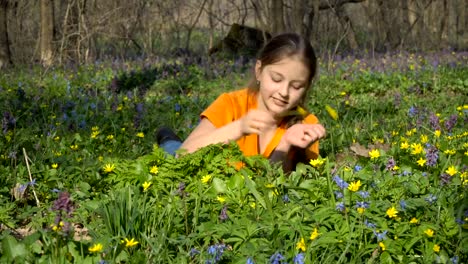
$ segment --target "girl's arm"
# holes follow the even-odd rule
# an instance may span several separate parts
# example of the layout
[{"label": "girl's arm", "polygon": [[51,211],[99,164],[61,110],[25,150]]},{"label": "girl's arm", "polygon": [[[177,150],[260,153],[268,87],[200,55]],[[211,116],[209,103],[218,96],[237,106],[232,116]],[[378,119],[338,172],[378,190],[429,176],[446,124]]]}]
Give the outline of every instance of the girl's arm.
[{"label": "girl's arm", "polygon": [[215,144],[224,142],[228,142],[233,140],[237,140],[243,136],[241,125],[241,120],[234,121],[220,128],[216,128],[211,121],[210,122],[207,118],[203,118],[193,132],[189,135],[180,148],[186,150],[189,154],[201,148],[211,144]]},{"label": "girl's arm", "polygon": [[211,144],[226,143],[233,140],[235,141],[246,135],[253,134],[259,134],[264,130],[272,126],[276,125],[276,121],[268,112],[257,110],[251,110],[243,117],[218,128],[207,118],[203,118],[199,124],[183,143],[180,148],[185,150],[189,153],[193,152],[201,148]]}]

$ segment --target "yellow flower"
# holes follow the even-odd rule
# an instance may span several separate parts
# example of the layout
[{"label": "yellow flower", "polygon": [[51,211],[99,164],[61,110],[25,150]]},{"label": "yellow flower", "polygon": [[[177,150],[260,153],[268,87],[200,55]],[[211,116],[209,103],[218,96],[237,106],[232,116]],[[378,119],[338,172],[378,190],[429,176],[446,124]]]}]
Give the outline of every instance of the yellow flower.
[{"label": "yellow flower", "polygon": [[424,231],[425,234],[430,237],[433,237],[434,233],[435,232],[431,229],[428,229]]},{"label": "yellow flower", "polygon": [[98,131],[99,129],[99,127],[97,126],[93,126],[92,129],[92,131]]},{"label": "yellow flower", "polygon": [[123,109],[123,105],[121,104],[119,104],[116,110],[119,111],[121,111]]},{"label": "yellow flower", "polygon": [[91,139],[92,137],[93,139],[97,137],[99,135],[99,131],[93,131],[91,135]]},{"label": "yellow flower", "polygon": [[143,189],[143,191],[147,191],[148,189],[152,184],[153,183],[149,182],[145,181],[142,185]]},{"label": "yellow flower", "polygon": [[417,218],[413,217],[410,221],[411,224],[417,224],[419,221]]},{"label": "yellow flower", "polygon": [[354,192],[358,191],[361,186],[361,183],[359,179],[358,181],[352,182],[349,184],[348,189],[353,192]]},{"label": "yellow flower", "polygon": [[50,166],[54,169],[57,169],[58,168],[58,164],[56,163],[54,163]]},{"label": "yellow flower", "polygon": [[441,133],[441,131],[439,130],[435,130],[434,134],[437,138],[440,137]]},{"label": "yellow flower", "polygon": [[94,244],[93,246],[89,247],[89,251],[92,253],[94,253],[101,252],[103,248],[103,245],[99,243]]},{"label": "yellow flower", "polygon": [[433,246],[433,251],[435,252],[439,252],[440,250],[440,246],[436,244]]},{"label": "yellow flower", "polygon": [[217,196],[217,200],[221,203],[224,203],[226,200],[226,198],[222,196]]},{"label": "yellow flower", "polygon": [[109,135],[105,138],[108,140],[110,140],[114,139],[114,135]]},{"label": "yellow flower", "polygon": [[208,174],[208,175],[202,177],[201,182],[205,184],[209,182],[211,180],[212,176]]},{"label": "yellow flower", "polygon": [[298,106],[297,109],[297,111],[301,116],[305,117],[309,114],[308,113],[305,109],[300,106]]},{"label": "yellow flower", "polygon": [[59,141],[60,139],[59,135],[58,137],[57,135],[54,139],[54,141]]},{"label": "yellow flower", "polygon": [[411,152],[412,155],[416,155],[421,153],[423,152],[423,148],[421,144],[417,143],[412,143],[414,144],[411,144],[412,151]]},{"label": "yellow flower", "polygon": [[135,135],[140,138],[144,138],[144,133],[142,132],[140,132]]},{"label": "yellow flower", "polygon": [[370,151],[368,152],[370,153],[368,153],[371,159],[376,159],[380,157],[380,153],[379,149],[374,149]]},{"label": "yellow flower", "polygon": [[455,149],[447,149],[449,150],[445,150],[444,153],[448,155],[453,155],[457,152],[456,151]]},{"label": "yellow flower", "polygon": [[365,212],[365,208],[361,207],[358,207],[357,210],[359,214],[363,214]]},{"label": "yellow flower", "polygon": [[158,172],[158,167],[155,165],[150,168],[150,173],[155,174],[159,173]]},{"label": "yellow flower", "polygon": [[78,145],[74,144],[76,145],[72,145],[69,147],[73,150],[77,150],[78,149]]},{"label": "yellow flower", "polygon": [[327,104],[325,107],[325,108],[327,112],[334,121],[338,120],[338,114],[336,110],[329,105]]},{"label": "yellow flower", "polygon": [[106,173],[110,173],[114,171],[115,169],[115,165],[113,164],[107,163],[109,164],[105,164],[103,167],[104,172]]},{"label": "yellow flower", "polygon": [[451,166],[445,171],[448,175],[453,176],[457,173],[458,173],[458,172],[455,166]]},{"label": "yellow flower", "polygon": [[398,211],[397,211],[395,207],[391,207],[386,211],[386,215],[387,214],[389,218],[396,218],[397,216]]},{"label": "yellow flower", "polygon": [[306,247],[305,243],[304,238],[300,238],[302,239],[297,243],[296,248],[297,249],[299,249],[303,251],[306,251]]},{"label": "yellow flower", "polygon": [[386,250],[385,246],[383,242],[379,242],[379,246],[381,247],[382,251],[385,251]]},{"label": "yellow flower", "polygon": [[396,171],[400,169],[400,167],[396,165],[391,169],[394,171]]},{"label": "yellow flower", "polygon": [[427,160],[426,160],[421,157],[417,162],[418,165],[422,167],[426,164]]},{"label": "yellow flower", "polygon": [[319,235],[317,228],[314,228],[313,232],[311,233],[310,240],[315,240]]},{"label": "yellow flower", "polygon": [[408,149],[410,145],[409,144],[407,141],[405,141],[401,143],[400,146],[401,149]]},{"label": "yellow flower", "polygon": [[424,144],[428,142],[428,136],[426,135],[421,135],[420,138],[421,143]]},{"label": "yellow flower", "polygon": [[125,247],[132,247],[138,244],[139,242],[134,240],[134,238],[133,238],[130,240],[129,241],[126,237],[124,240],[125,244]]},{"label": "yellow flower", "polygon": [[256,203],[255,202],[251,202],[250,205],[251,208],[255,209],[256,207]]},{"label": "yellow flower", "polygon": [[317,158],[319,159],[311,159],[310,161],[310,165],[316,168],[320,167],[322,164],[323,166],[323,164],[325,160],[323,159]]}]

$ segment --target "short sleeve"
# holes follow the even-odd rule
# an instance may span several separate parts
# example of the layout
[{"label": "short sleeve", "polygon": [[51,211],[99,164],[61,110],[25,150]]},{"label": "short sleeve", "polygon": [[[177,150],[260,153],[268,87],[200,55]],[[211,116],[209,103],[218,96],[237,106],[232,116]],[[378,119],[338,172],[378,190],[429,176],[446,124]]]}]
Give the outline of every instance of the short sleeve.
[{"label": "short sleeve", "polygon": [[[318,140],[313,143],[307,148],[305,150],[305,155],[307,160],[313,159],[317,159],[319,156],[319,142]],[[310,114],[304,118],[303,123],[306,124],[318,124],[319,122],[318,118],[314,115]]]},{"label": "short sleeve", "polygon": [[233,103],[230,97],[227,93],[223,93],[206,109],[201,113],[200,118],[207,118],[214,126],[218,128],[223,126],[233,121],[234,121]]}]

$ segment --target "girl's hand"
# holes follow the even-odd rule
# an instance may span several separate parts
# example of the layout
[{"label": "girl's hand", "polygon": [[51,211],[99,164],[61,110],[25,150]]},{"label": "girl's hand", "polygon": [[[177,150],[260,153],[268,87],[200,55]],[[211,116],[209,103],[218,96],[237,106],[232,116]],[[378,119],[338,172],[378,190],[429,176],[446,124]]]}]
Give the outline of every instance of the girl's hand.
[{"label": "girl's hand", "polygon": [[256,134],[261,134],[263,129],[264,130],[276,125],[276,120],[267,112],[259,110],[250,110],[245,116],[240,119],[241,131],[243,135]]},{"label": "girl's hand", "polygon": [[301,148],[307,148],[311,144],[317,140],[321,139],[326,135],[326,131],[324,127],[320,124],[296,124],[287,129],[287,130],[283,136],[282,140],[287,144],[291,146],[295,146]]}]

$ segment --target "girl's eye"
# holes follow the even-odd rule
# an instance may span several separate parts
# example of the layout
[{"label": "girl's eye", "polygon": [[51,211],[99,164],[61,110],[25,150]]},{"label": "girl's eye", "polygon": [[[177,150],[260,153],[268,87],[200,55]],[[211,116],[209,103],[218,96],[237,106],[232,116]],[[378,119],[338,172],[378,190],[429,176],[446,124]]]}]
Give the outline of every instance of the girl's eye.
[{"label": "girl's eye", "polygon": [[272,81],[275,82],[281,82],[281,78],[280,77],[276,77],[275,75],[275,77],[271,76]]}]

